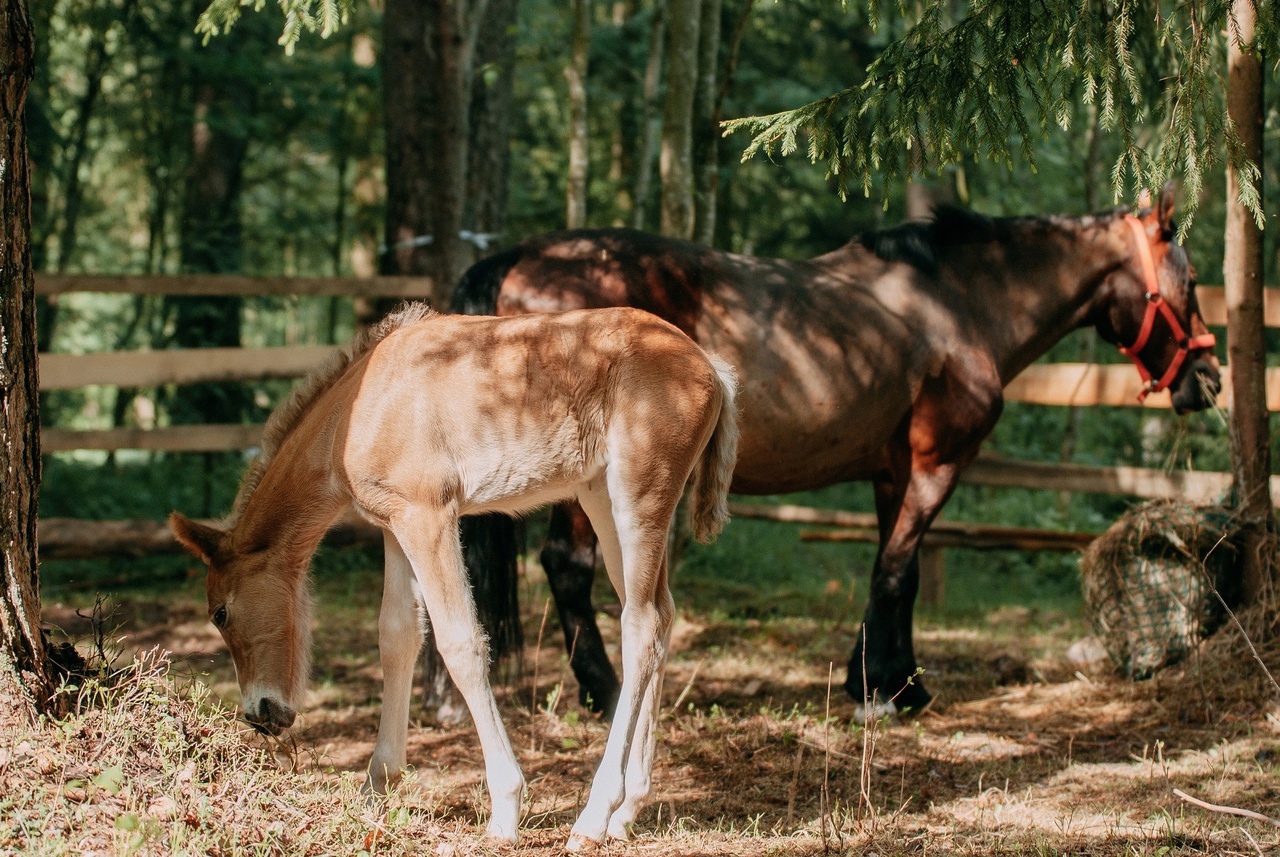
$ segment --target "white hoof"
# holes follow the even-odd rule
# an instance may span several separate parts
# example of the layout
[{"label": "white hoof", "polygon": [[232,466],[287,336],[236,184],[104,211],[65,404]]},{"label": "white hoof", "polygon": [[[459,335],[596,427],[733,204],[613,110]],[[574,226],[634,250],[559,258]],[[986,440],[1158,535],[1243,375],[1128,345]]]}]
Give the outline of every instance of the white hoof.
[{"label": "white hoof", "polygon": [[894,717],[898,712],[897,706],[891,700],[882,703],[876,702],[869,706],[865,706],[860,704],[855,706],[853,717],[854,722],[865,725],[869,722],[875,722],[887,718]]},{"label": "white hoof", "polygon": [[600,843],[596,840],[584,834],[578,833],[572,833],[565,846],[566,851],[572,853],[587,853],[597,849]]},{"label": "white hoof", "polygon": [[516,829],[507,827],[502,825],[495,825],[491,823],[486,830],[486,838],[494,843],[511,844],[516,844],[518,840],[518,834]]},{"label": "white hoof", "polygon": [[609,838],[624,841],[632,839],[632,821],[615,820],[611,819],[609,824],[607,833]]}]

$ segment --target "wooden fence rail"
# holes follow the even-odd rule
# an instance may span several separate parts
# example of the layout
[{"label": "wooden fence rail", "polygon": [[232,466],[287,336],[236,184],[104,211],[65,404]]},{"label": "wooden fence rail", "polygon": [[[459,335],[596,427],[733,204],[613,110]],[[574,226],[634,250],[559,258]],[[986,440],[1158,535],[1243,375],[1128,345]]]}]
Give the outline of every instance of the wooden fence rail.
[{"label": "wooden fence rail", "polygon": [[[217,348],[84,354],[45,353],[40,355],[40,389],[45,390],[72,389],[94,384],[139,387],[219,381],[248,381],[301,377],[319,366],[338,349],[332,346],[290,346],[270,348]],[[1110,406],[1167,409],[1171,406],[1168,393],[1149,397],[1144,404],[1137,401],[1143,385],[1133,367],[1126,364],[1032,364],[1005,387],[1006,401],[1063,406]],[[1268,408],[1280,412],[1280,368],[1267,369],[1266,381]],[[1230,378],[1224,371],[1219,406],[1230,406]]]},{"label": "wooden fence rail", "polygon": [[[117,293],[152,295],[234,296],[277,295],[416,298],[432,294],[432,280],[424,277],[308,277],[213,275],[117,275],[52,274],[37,273],[35,279],[36,294],[48,296],[79,292]],[[1226,326],[1225,290],[1216,286],[1199,286],[1196,291],[1202,314],[1207,324],[1214,326]],[[1266,288],[1264,302],[1265,323],[1269,327],[1280,327],[1280,288]]]},{"label": "wooden fence rail", "polygon": [[35,290],[38,296],[51,296],[80,292],[151,295],[216,296],[306,296],[420,298],[432,294],[432,279],[425,277],[397,276],[382,276],[370,278],[333,277],[251,276],[195,274],[171,275],[126,275],[48,274],[36,273]]}]

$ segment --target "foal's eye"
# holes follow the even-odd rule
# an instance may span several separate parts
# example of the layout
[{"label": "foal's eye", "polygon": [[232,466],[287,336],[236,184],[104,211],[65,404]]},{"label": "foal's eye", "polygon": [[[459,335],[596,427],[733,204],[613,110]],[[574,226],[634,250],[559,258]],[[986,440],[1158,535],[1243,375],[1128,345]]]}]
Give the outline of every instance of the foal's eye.
[{"label": "foal's eye", "polygon": [[222,606],[215,610],[212,616],[212,621],[216,627],[221,628],[225,626],[228,617],[226,607]]}]

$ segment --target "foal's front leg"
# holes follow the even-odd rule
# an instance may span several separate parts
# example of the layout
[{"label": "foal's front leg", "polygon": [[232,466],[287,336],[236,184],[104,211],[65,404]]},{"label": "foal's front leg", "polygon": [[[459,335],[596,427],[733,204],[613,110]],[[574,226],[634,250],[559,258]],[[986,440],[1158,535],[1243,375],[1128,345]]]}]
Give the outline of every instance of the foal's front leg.
[{"label": "foal's front leg", "polygon": [[477,616],[462,557],[456,515],[449,510],[432,510],[403,513],[391,525],[416,575],[442,657],[473,718],[485,758],[486,780],[491,799],[491,816],[487,832],[492,838],[515,842],[525,784],[523,776],[501,719],[488,679],[488,646]]},{"label": "foal's front leg", "polygon": [[383,703],[377,741],[371,760],[365,788],[377,793],[385,793],[389,782],[407,765],[406,746],[414,664],[423,641],[423,629],[416,583],[412,567],[394,536],[388,531],[384,531],[384,589],[379,622],[379,650],[384,679]]}]

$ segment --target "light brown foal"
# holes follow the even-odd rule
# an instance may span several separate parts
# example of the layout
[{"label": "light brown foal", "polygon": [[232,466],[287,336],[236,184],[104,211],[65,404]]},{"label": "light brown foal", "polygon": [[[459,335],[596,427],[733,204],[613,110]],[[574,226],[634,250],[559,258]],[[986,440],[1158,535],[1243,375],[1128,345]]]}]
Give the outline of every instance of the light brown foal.
[{"label": "light brown foal", "polygon": [[310,558],[327,528],[349,505],[384,530],[386,567],[379,636],[384,679],[383,710],[367,786],[379,792],[404,768],[413,666],[424,636],[421,608],[425,606],[442,658],[471,711],[482,745],[492,806],[488,834],[514,842],[525,783],[488,682],[488,654],[461,558],[458,518],[478,512],[520,513],[549,502],[576,498],[598,532],[606,567],[622,601],[622,699],[588,798],[567,846],[574,851],[612,836],[624,837],[649,792],[658,704],[673,609],[666,564],[668,529],[686,483],[692,478],[691,522],[695,536],[709,541],[727,521],[726,494],[737,450],[733,371],[670,324],[636,309],[610,309],[504,319],[436,315],[417,305],[400,312],[298,389],[267,423],[262,455],[245,477],[229,521],[218,529],[172,514],[169,524],[182,544],[208,564],[207,604],[235,662],[245,719],[271,734],[292,725],[305,692],[309,665],[309,601],[305,581]]}]

